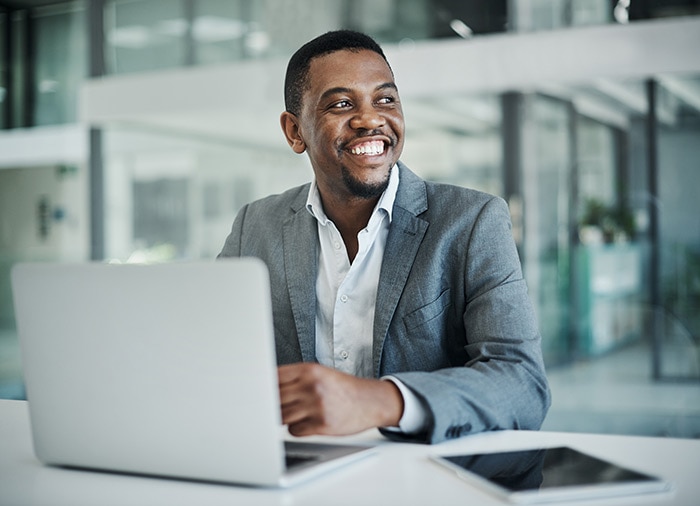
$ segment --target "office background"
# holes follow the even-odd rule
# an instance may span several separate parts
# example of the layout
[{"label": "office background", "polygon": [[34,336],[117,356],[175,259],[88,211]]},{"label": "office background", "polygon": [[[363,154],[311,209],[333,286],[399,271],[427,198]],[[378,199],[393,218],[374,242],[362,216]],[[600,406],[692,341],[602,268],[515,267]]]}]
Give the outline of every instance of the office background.
[{"label": "office background", "polygon": [[403,161],[424,178],[473,187],[502,196],[510,203],[514,234],[543,336],[543,348],[554,397],[546,429],[700,437],[700,85],[700,1],[683,0],[91,0],[66,2],[0,0],[0,399],[24,397],[9,278],[10,266],[20,261],[86,261],[139,262],[213,258],[219,251],[238,207],[249,201],[309,180],[311,171],[306,158],[291,153],[278,127],[285,62],[298,46],[321,32],[342,27],[365,31],[383,43],[401,89],[407,126]]}]

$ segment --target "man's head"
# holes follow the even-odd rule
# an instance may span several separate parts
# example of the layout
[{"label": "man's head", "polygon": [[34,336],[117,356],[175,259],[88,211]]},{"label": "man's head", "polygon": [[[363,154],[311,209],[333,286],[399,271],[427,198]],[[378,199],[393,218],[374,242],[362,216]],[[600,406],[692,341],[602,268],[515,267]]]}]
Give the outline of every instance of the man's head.
[{"label": "man's head", "polygon": [[308,76],[311,60],[317,57],[337,51],[344,50],[359,51],[363,49],[373,51],[378,54],[389,64],[380,46],[370,37],[362,33],[348,30],[339,30],[325,33],[306,43],[293,54],[289,61],[286,73],[284,88],[285,110],[298,116],[301,109],[303,94],[308,86]]},{"label": "man's head", "polygon": [[370,37],[354,32],[341,31],[327,33],[303,46],[290,60],[285,93],[287,108],[280,117],[281,126],[291,148],[298,154],[306,152],[312,164],[318,187],[324,201],[332,197],[339,203],[353,198],[368,199],[378,198],[387,186],[392,169],[399,157],[403,148],[404,126],[403,114],[393,73],[381,49]]}]

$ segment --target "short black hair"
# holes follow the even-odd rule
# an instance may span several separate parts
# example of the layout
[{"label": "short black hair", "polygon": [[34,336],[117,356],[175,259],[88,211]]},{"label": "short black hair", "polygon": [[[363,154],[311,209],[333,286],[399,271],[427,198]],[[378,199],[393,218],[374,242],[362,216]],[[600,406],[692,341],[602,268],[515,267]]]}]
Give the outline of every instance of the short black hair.
[{"label": "short black hair", "polygon": [[354,51],[369,50],[379,54],[389,64],[384,52],[376,41],[366,34],[350,30],[338,30],[325,33],[306,43],[295,52],[290,59],[287,68],[284,86],[284,93],[285,107],[288,112],[298,116],[301,112],[302,96],[308,85],[308,73],[312,59],[335,51],[346,50]]}]

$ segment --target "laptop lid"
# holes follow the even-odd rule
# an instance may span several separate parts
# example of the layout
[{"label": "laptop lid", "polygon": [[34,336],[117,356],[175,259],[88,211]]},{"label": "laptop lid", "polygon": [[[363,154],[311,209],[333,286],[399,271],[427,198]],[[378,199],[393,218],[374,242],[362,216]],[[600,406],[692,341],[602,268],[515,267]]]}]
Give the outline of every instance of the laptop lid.
[{"label": "laptop lid", "polygon": [[206,263],[181,263],[154,265],[67,264],[21,264],[14,267],[12,277],[17,322],[36,456],[45,463],[207,480],[264,485],[279,485],[285,466],[284,461],[268,273],[262,261],[249,258]]}]

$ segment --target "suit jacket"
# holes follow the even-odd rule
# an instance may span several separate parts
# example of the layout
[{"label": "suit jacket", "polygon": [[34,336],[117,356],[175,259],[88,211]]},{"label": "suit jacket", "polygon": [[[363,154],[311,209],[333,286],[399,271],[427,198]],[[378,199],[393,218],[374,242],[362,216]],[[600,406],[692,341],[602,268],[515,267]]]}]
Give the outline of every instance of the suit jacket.
[{"label": "suit jacket", "polygon": [[[502,199],[473,190],[424,181],[399,162],[400,179],[378,285],[373,338],[373,365],[376,376],[393,375],[411,389],[423,404],[430,418],[426,432],[412,436],[385,431],[387,437],[434,443],[473,432],[502,429],[539,429],[549,406],[550,396],[542,359],[540,336],[512,236],[508,208]],[[219,258],[233,256],[255,256],[266,262],[270,272],[277,358],[279,364],[315,360],[315,288],[319,248],[316,221],[305,207],[309,188],[308,184],[246,205],[237,215]]]}]

